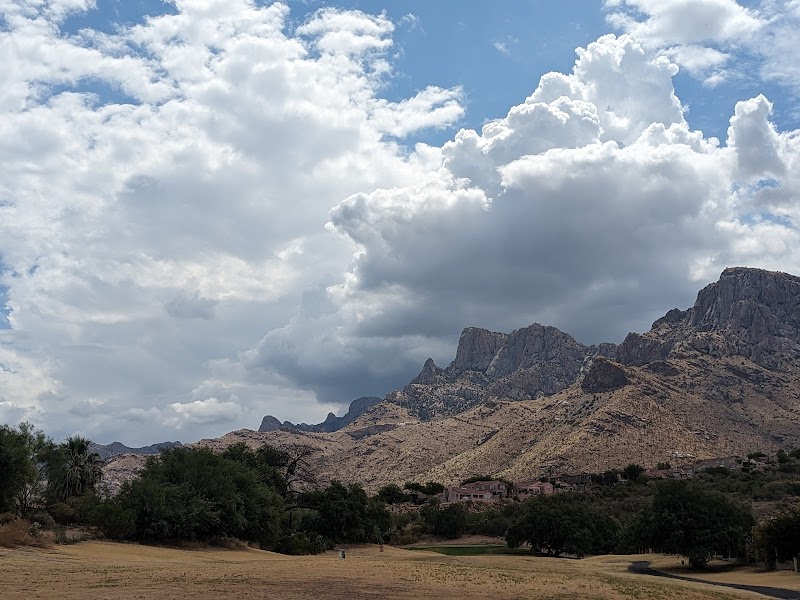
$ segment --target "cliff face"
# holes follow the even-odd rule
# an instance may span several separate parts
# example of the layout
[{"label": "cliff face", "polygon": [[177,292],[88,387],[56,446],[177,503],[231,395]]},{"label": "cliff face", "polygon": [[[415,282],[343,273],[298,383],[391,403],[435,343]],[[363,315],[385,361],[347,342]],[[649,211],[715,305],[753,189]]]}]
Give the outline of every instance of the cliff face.
[{"label": "cliff face", "polygon": [[761,367],[773,370],[789,370],[800,366],[800,278],[791,275],[747,268],[731,268],[724,271],[719,280],[700,291],[694,306],[686,310],[672,309],[654,323],[650,331],[643,334],[630,333],[621,345],[605,344],[588,347],[556,328],[534,324],[507,334],[471,327],[462,332],[454,361],[443,370],[428,360],[422,371],[408,386],[387,396],[387,400],[409,409],[411,413],[424,419],[439,418],[459,413],[492,399],[528,400],[552,395],[586,379],[584,386],[593,389],[610,389],[622,382],[621,371],[615,371],[607,361],[594,366],[595,359],[609,358],[622,366],[648,366],[649,370],[666,376],[671,371],[670,360],[698,354],[716,358],[741,356]]},{"label": "cliff face", "polygon": [[724,271],[719,280],[700,291],[693,307],[685,311],[673,310],[653,324],[652,330],[644,334],[630,333],[614,355],[619,362],[630,365],[642,365],[695,351],[715,357],[740,356],[768,369],[785,370],[800,365],[800,278],[786,274],[746,268],[731,268]]},{"label": "cliff face", "polygon": [[[598,352],[597,348],[584,346],[567,334],[555,328],[534,324],[507,334],[471,327],[462,332],[454,360],[446,369],[440,369],[429,358],[419,375],[401,390],[388,394],[387,400],[409,409],[411,413],[424,419],[437,418],[457,414],[493,398],[504,398],[518,400],[532,399],[553,394],[574,383],[589,358]],[[615,346],[609,345],[606,350],[611,351]]]},{"label": "cliff face", "polygon": [[460,337],[455,359],[450,366],[453,372],[462,373],[468,371],[485,372],[508,338],[508,334],[495,332],[480,328],[469,327],[464,329]]}]

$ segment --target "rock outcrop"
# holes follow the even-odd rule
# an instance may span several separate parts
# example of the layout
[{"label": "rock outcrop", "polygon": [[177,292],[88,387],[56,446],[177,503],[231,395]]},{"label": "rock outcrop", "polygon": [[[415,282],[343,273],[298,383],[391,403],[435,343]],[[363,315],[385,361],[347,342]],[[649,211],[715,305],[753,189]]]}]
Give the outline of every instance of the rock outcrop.
[{"label": "rock outcrop", "polygon": [[581,383],[581,387],[585,392],[592,393],[598,393],[614,391],[623,387],[629,383],[628,378],[623,368],[616,364],[602,357],[595,358],[590,367],[586,373]]},{"label": "rock outcrop", "polygon": [[699,292],[694,306],[684,312],[675,308],[654,323],[650,331],[644,334],[630,333],[619,347],[613,357],[620,362],[629,365],[643,365],[693,351],[715,357],[740,356],[768,369],[783,370],[800,364],[800,278],[787,274],[748,268],[729,268],[722,273],[718,282],[712,283]]},{"label": "rock outcrop", "polygon": [[410,382],[413,384],[428,384],[428,385],[437,383],[443,374],[443,370],[436,366],[432,358],[428,358],[424,364],[422,371]]},{"label": "rock outcrop", "polygon": [[271,415],[268,415],[263,418],[260,426],[258,430],[260,432],[268,432],[280,430],[283,425],[280,420],[275,417]]},{"label": "rock outcrop", "polygon": [[590,354],[596,353],[596,348],[586,347],[567,334],[553,327],[534,324],[507,334],[472,327],[464,329],[460,337],[455,359],[446,369],[440,369],[429,359],[418,376],[403,389],[389,394],[387,400],[409,409],[412,414],[424,419],[439,418],[460,413],[493,398],[521,400],[532,399],[556,393],[575,382]]},{"label": "rock outcrop", "polygon": [[495,332],[475,327],[468,327],[463,330],[459,340],[455,358],[450,366],[451,372],[462,373],[466,371],[472,371],[485,372],[488,368],[508,338],[508,334]]}]

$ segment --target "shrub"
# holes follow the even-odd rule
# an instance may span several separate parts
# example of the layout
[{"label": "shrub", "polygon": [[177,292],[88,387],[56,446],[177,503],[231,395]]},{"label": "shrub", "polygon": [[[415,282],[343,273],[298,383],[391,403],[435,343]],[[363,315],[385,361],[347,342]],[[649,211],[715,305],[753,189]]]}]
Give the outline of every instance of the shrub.
[{"label": "shrub", "polygon": [[31,519],[30,519],[32,523],[38,523],[42,529],[48,530],[53,528],[56,524],[55,520],[49,513],[42,511],[38,511],[32,515]]},{"label": "shrub", "polygon": [[125,509],[118,505],[110,502],[106,502],[98,505],[94,511],[91,520],[93,525],[97,527],[104,536],[110,539],[119,540],[127,539],[133,536],[136,530],[135,525],[135,516],[133,512]]},{"label": "shrub", "polygon": [[334,544],[322,536],[304,532],[296,532],[281,536],[275,545],[275,551],[280,553],[292,555],[300,555],[317,554],[333,548]]},{"label": "shrub", "polygon": [[50,513],[53,517],[56,523],[63,525],[72,524],[77,522],[78,514],[75,508],[67,503],[60,502],[50,506]]},{"label": "shrub", "polygon": [[417,523],[411,523],[405,527],[392,532],[388,543],[399,546],[412,544],[417,542],[421,539],[424,532],[423,530],[423,526]]},{"label": "shrub", "polygon": [[8,512],[0,513],[0,525],[5,525],[13,522],[17,520],[17,516],[15,514]]}]

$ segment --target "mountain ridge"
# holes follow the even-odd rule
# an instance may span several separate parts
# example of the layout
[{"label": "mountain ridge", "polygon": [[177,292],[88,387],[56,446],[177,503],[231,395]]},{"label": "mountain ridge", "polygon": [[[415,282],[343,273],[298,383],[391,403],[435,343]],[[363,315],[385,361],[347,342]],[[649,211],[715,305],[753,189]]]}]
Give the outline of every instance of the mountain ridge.
[{"label": "mountain ridge", "polygon": [[367,396],[358,398],[352,401],[349,406],[348,410],[344,415],[340,417],[330,412],[322,423],[309,425],[305,423],[295,424],[288,421],[281,422],[274,416],[268,415],[263,418],[258,431],[263,433],[283,429],[294,430],[308,432],[334,432],[349,424],[372,406],[383,400],[381,397],[371,397]]},{"label": "mountain ridge", "polygon": [[312,448],[314,466],[324,479],[358,482],[373,490],[386,483],[412,480],[454,482],[478,473],[519,479],[534,477],[553,469],[604,470],[634,462],[652,465],[685,457],[710,458],[800,445],[800,278],[789,274],[742,268],[725,269],[718,280],[700,290],[692,308],[670,310],[645,333],[630,333],[620,345],[585,346],[557,329],[536,324],[505,334],[473,327],[464,329],[452,364],[440,369],[430,358],[406,387],[392,392],[334,433],[283,429],[264,433],[234,432],[220,439],[200,442],[216,448],[237,441]]}]

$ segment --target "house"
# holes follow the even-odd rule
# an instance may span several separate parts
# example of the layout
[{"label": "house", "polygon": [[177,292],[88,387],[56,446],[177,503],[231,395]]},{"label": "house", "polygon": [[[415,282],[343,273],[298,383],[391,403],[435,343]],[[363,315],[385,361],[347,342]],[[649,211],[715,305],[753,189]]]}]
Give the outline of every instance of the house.
[{"label": "house", "polygon": [[560,484],[565,484],[569,486],[584,486],[593,483],[593,475],[585,472],[580,472],[578,473],[564,473],[557,475],[548,477],[549,482],[555,485]]},{"label": "house", "polygon": [[505,483],[495,480],[490,481],[480,481],[466,484],[459,486],[451,486],[446,489],[446,497],[448,502],[466,501],[470,500],[483,501],[492,501],[504,498],[508,495],[508,489]]},{"label": "house", "polygon": [[645,472],[646,476],[652,479],[688,479],[693,477],[694,471],[693,466],[683,466],[672,469],[647,469]]},{"label": "house", "polygon": [[544,482],[537,480],[532,480],[528,481],[514,482],[514,494],[523,500],[536,495],[548,495],[554,493],[554,488],[552,484],[548,482]]},{"label": "house", "polygon": [[697,461],[694,465],[694,472],[700,472],[712,468],[725,468],[732,471],[741,470],[743,462],[743,458],[736,456],[729,456],[727,457],[710,459]]}]

